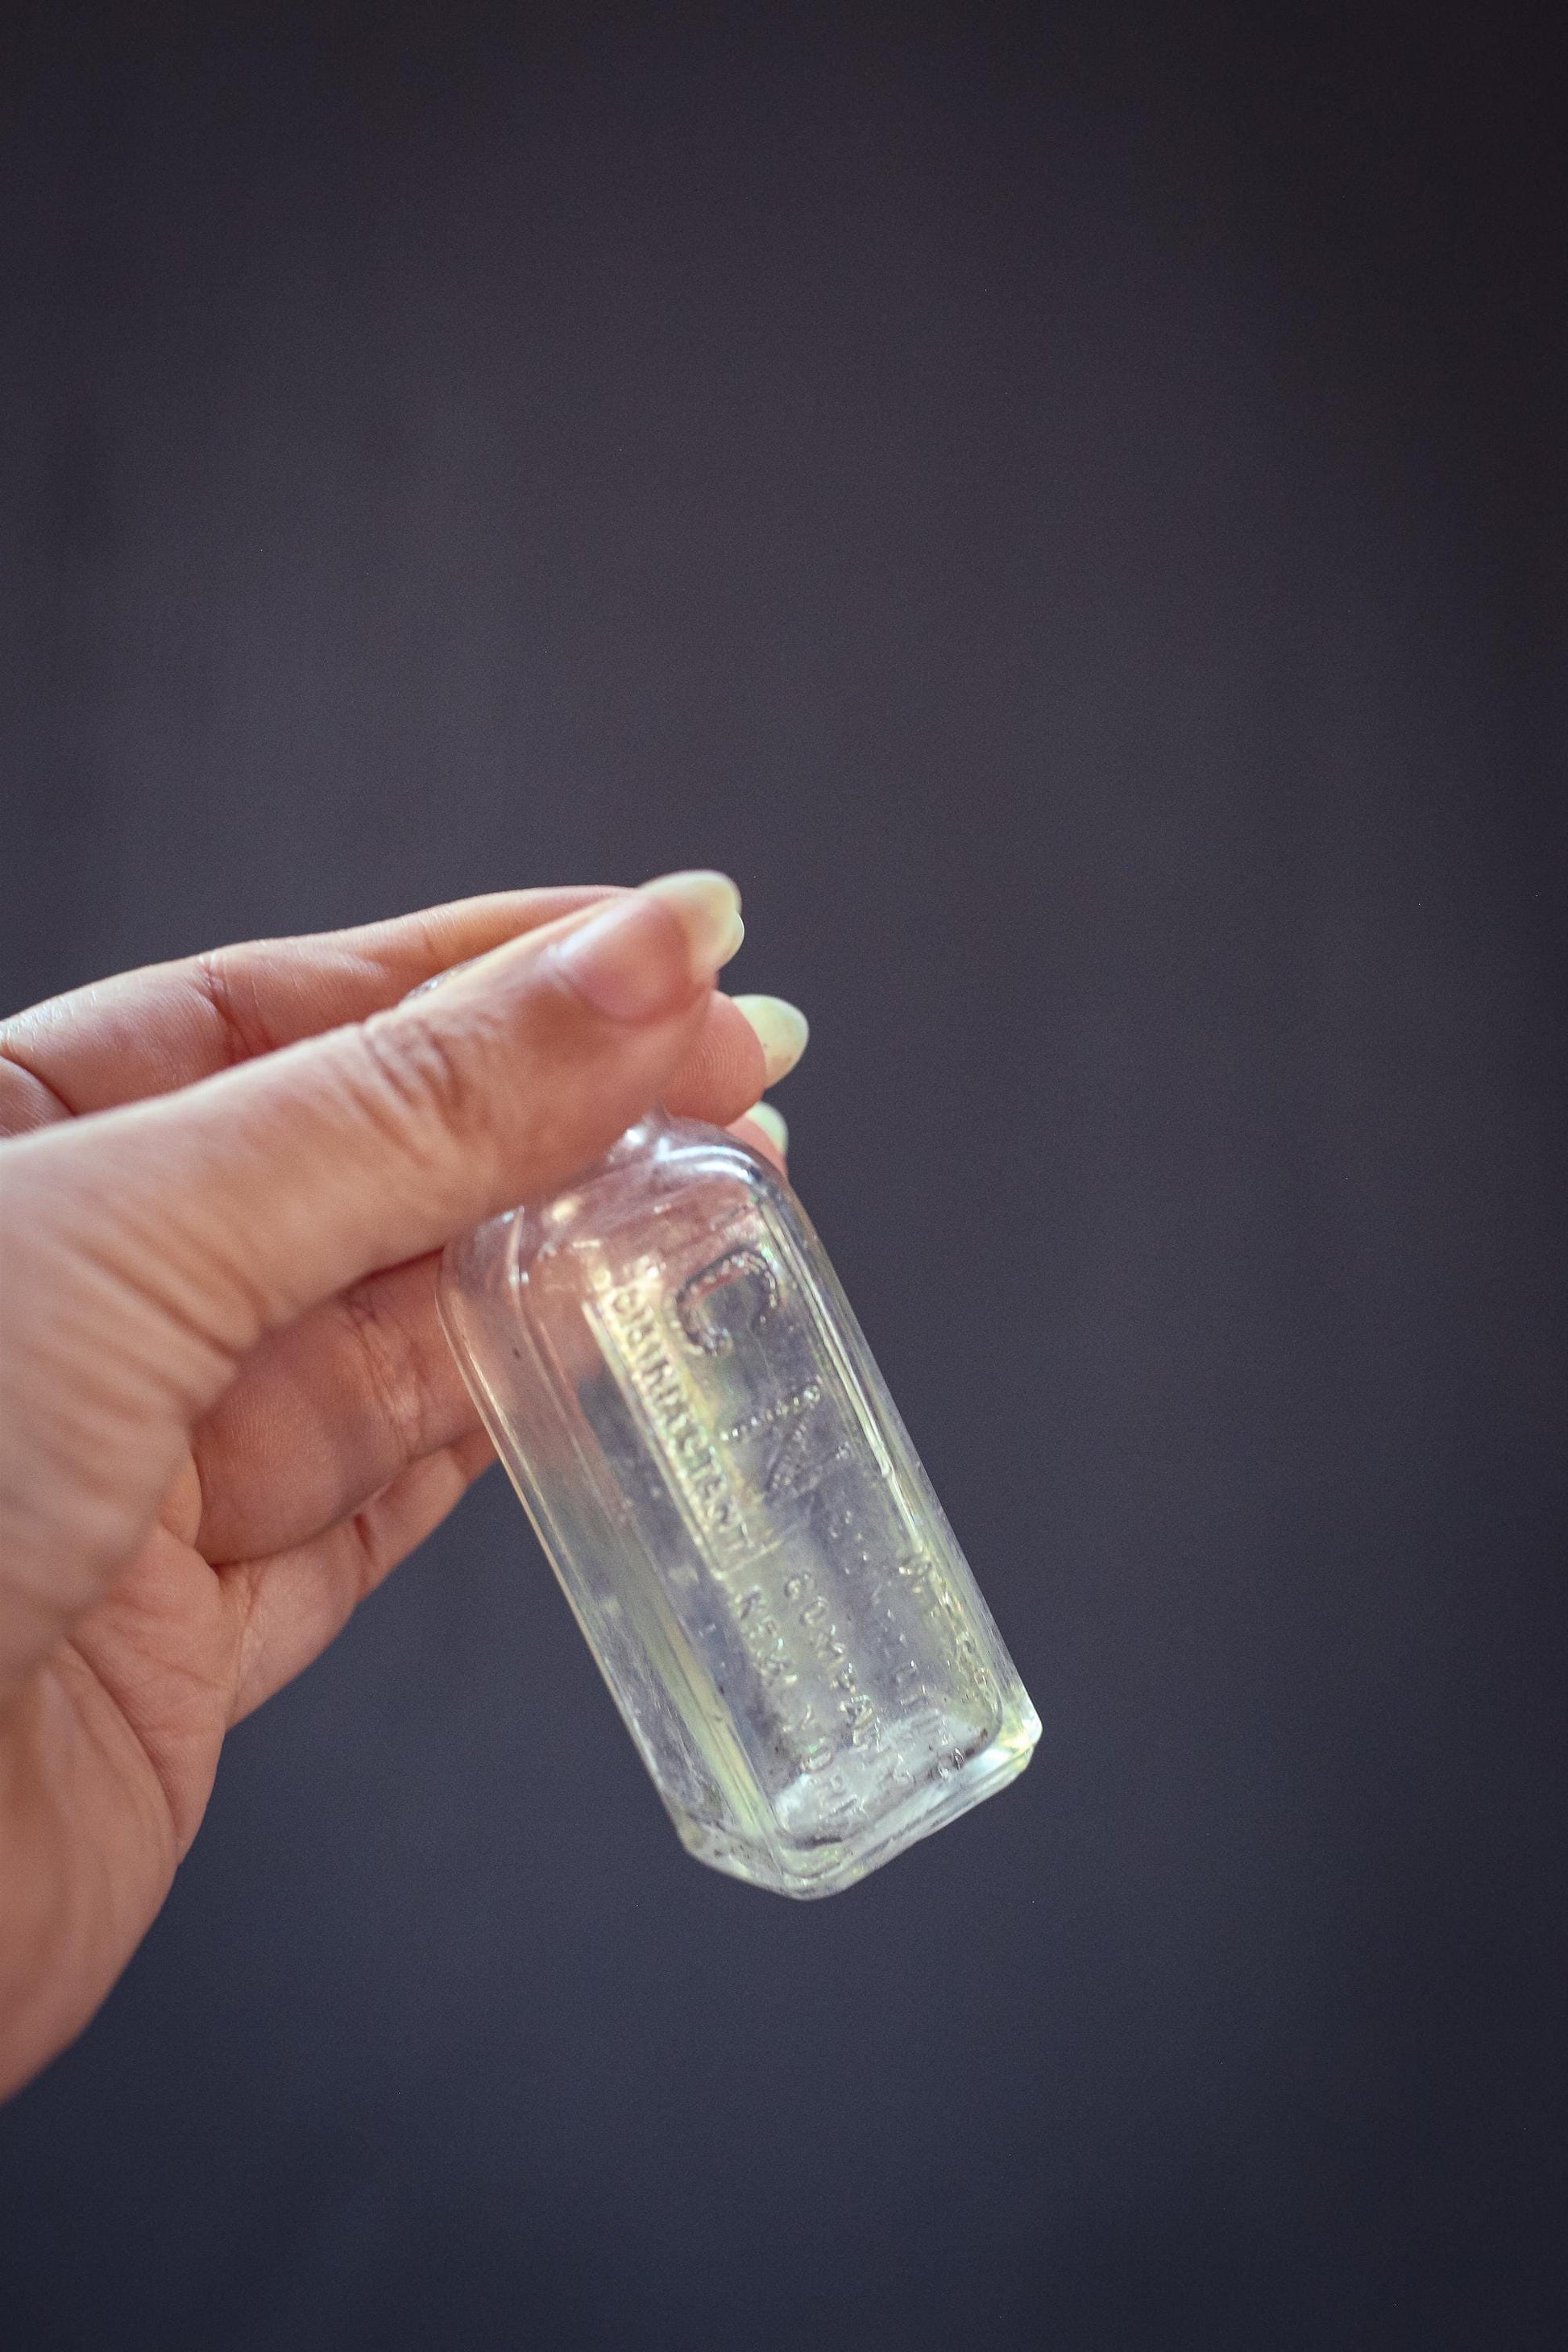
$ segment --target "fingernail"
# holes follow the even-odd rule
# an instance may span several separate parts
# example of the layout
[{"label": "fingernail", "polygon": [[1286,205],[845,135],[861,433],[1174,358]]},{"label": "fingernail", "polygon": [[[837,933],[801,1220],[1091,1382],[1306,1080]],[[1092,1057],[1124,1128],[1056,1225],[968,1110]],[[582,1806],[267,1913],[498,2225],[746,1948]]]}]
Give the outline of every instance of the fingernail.
[{"label": "fingernail", "polygon": [[[619,1021],[647,1020],[679,1006],[695,984],[709,981],[740,944],[739,895],[733,884],[719,874],[695,873],[666,877],[620,898],[558,940],[550,950],[552,961],[578,993],[601,1013]],[[673,935],[668,915],[675,915],[680,930]]]},{"label": "fingernail", "polygon": [[744,935],[739,889],[728,877],[716,871],[692,870],[658,877],[642,886],[642,892],[672,910],[685,929],[692,961],[693,981],[708,980],[737,952]]},{"label": "fingernail", "polygon": [[769,1103],[761,1100],[743,1115],[745,1119],[762,1129],[771,1140],[781,1156],[788,1152],[788,1127],[783,1116]]},{"label": "fingernail", "polygon": [[809,1025],[804,1013],[789,1002],[766,994],[744,994],[731,1000],[756,1034],[764,1054],[765,1074],[763,1084],[771,1087],[795,1066],[805,1051],[809,1038]]}]

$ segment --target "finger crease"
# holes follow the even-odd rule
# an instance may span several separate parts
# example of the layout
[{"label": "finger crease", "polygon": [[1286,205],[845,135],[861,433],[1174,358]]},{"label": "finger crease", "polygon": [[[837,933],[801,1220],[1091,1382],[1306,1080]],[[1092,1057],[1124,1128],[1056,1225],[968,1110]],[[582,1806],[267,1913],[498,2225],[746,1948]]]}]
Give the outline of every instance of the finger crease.
[{"label": "finger crease", "polygon": [[354,1544],[355,1572],[353,1607],[357,1610],[380,1580],[382,1547],[376,1534],[372,1505],[366,1505],[354,1514],[350,1523]]},{"label": "finger crease", "polygon": [[236,995],[227,972],[222,950],[205,950],[194,957],[191,968],[195,987],[218,1020],[225,1055],[230,1066],[250,1060],[258,1055],[270,1050],[270,1039],[247,1024],[239,1013]]},{"label": "finger crease", "polygon": [[372,1393],[395,1435],[405,1466],[420,1458],[427,1449],[426,1435],[426,1420],[416,1352],[400,1328],[379,1314],[363,1288],[345,1292],[340,1303],[344,1324],[357,1349]]},{"label": "finger crease", "polygon": [[44,1113],[40,1123],[46,1123],[58,1118],[70,1118],[76,1115],[73,1106],[35,1069],[31,1068],[24,1057],[12,1044],[0,1040],[0,1059],[33,1087],[37,1088],[47,1100],[40,1106],[34,1097],[33,1106]]},{"label": "finger crease", "polygon": [[394,1028],[380,1018],[372,1018],[358,1033],[362,1049],[381,1093],[394,1101],[397,1131],[405,1140],[409,1112],[413,1114],[416,1130],[432,1109],[438,1115],[443,1127],[460,1132],[472,1123],[474,1108],[473,1087],[463,1058],[440,1031],[424,1021],[404,1020]]}]

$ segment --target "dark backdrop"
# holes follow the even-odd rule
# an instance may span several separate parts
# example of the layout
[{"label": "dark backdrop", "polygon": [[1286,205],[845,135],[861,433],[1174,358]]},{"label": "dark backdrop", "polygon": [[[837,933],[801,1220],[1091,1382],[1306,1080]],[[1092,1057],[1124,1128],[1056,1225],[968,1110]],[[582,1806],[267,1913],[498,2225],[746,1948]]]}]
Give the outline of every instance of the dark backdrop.
[{"label": "dark backdrop", "polygon": [[704,1874],[681,1856],[509,1492],[492,1477],[302,1681],[237,1734],[169,1909],[89,2035],[0,2118],[0,2330],[7,2346],[239,2352],[590,2347],[1513,2352],[1563,2340],[1565,1752],[1563,1124],[1550,990],[1563,936],[1567,194],[1553,8],[1141,7],[641,10],[233,5],[191,16],[8,11],[5,80],[5,999],[236,936],[339,923],[494,885],[724,864],[748,895],[742,983],[799,996],[816,1036],[787,1093],[798,1176],[1047,1725],[1020,1786],[845,1897],[797,1908]]}]

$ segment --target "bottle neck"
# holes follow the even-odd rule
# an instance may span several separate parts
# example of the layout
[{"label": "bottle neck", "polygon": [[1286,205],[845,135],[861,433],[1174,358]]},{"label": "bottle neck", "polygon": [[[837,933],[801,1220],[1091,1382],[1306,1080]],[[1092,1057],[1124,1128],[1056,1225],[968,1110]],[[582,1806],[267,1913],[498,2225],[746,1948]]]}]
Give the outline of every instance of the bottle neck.
[{"label": "bottle neck", "polygon": [[656,1104],[611,1144],[604,1154],[584,1171],[584,1178],[588,1178],[644,1155],[669,1130],[672,1121],[661,1104]]}]

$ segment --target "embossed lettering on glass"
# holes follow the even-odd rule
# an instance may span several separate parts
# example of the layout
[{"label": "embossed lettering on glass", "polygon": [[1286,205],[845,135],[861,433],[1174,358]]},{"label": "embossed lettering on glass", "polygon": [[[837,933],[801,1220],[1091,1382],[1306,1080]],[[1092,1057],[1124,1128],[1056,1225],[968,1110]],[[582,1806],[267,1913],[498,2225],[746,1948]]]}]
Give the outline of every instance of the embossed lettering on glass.
[{"label": "embossed lettering on glass", "polygon": [[752,1883],[800,1897],[842,1889],[1005,1784],[1027,1764],[1040,1725],[810,1223],[794,1195],[758,1155],[720,1130],[653,1114],[557,1198],[499,1216],[447,1251],[440,1285],[443,1322],[464,1375],[681,1840],[700,1860]]}]

